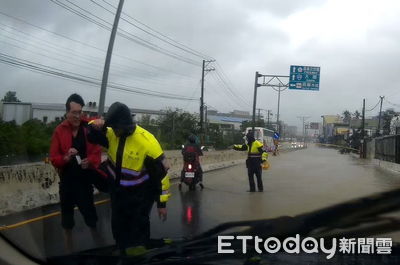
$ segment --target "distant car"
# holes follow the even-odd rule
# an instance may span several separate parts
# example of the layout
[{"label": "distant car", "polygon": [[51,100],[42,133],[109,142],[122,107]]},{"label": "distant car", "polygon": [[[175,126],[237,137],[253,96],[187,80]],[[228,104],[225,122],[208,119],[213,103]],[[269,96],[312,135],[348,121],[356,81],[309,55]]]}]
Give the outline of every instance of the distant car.
[{"label": "distant car", "polygon": [[291,144],[291,148],[297,148],[298,146],[299,145],[295,142],[292,142]]}]

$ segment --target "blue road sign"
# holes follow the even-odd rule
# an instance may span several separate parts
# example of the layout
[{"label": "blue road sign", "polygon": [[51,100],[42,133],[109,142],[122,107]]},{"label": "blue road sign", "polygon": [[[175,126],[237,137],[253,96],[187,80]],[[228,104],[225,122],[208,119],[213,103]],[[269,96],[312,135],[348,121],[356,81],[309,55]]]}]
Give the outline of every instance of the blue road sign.
[{"label": "blue road sign", "polygon": [[279,133],[275,132],[273,138],[275,139],[279,139],[280,137]]},{"label": "blue road sign", "polygon": [[313,90],[318,91],[319,89],[320,71],[320,67],[308,66],[301,66],[291,65],[290,70],[289,89],[308,90]]}]

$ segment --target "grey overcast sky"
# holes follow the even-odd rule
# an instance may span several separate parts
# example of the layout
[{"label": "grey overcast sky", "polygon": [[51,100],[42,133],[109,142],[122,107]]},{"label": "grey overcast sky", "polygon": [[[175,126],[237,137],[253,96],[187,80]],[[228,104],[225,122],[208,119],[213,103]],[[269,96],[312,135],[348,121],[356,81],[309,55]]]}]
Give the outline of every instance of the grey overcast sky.
[{"label": "grey overcast sky", "polygon": [[[217,69],[206,74],[205,91],[205,103],[221,112],[228,112],[234,109],[251,111],[255,71],[265,74],[288,75],[290,65],[321,66],[320,91],[307,91],[287,90],[281,93],[281,119],[290,125],[301,125],[297,116],[310,116],[309,121],[321,121],[320,115],[342,113],[344,109],[361,111],[363,98],[367,99],[367,109],[374,108],[380,95],[387,97],[383,108],[396,107],[400,102],[399,78],[400,72],[400,0],[306,0],[300,1],[278,0],[152,0],[140,1],[126,0],[118,35],[115,42],[109,81],[114,84],[114,88],[107,91],[106,105],[118,100],[132,107],[149,109],[178,108],[198,113],[200,92],[201,64],[203,58],[215,58],[216,62],[208,66]],[[68,95],[74,92],[80,93],[86,101],[98,101],[100,88],[96,83],[101,79],[110,32],[107,28],[113,21],[117,0],[0,0],[0,62],[1,95],[10,90],[14,90],[22,101],[33,102],[63,103]],[[277,92],[263,86],[259,91],[257,106],[264,109],[270,109],[276,115],[277,105]],[[32,67],[63,75],[66,79],[32,71]],[[131,90],[148,93],[158,93],[158,97],[132,93]],[[193,100],[171,99],[171,95],[187,98],[197,98]],[[68,79],[71,77],[88,80],[92,83]],[[377,107],[366,116],[376,115]]]}]

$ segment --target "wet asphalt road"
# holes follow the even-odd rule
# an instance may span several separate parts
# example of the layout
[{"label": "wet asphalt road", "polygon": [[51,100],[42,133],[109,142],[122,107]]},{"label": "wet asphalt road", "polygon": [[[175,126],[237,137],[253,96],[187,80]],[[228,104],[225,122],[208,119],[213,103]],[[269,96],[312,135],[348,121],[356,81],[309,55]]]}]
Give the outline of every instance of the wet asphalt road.
[{"label": "wet asphalt road", "polygon": [[[204,177],[205,190],[189,192],[186,186],[180,193],[175,182],[171,190],[173,195],[168,205],[168,219],[165,223],[159,220],[155,209],[153,209],[151,220],[152,224],[152,237],[164,237],[179,238],[192,236],[211,228],[218,224],[223,222],[276,217],[284,215],[295,215],[376,192],[388,190],[400,187],[400,175],[392,174],[377,168],[365,161],[360,160],[348,155],[340,155],[336,150],[321,148],[310,145],[308,149],[285,153],[270,158],[271,168],[263,172],[264,192],[248,193],[248,181],[244,164],[224,169],[206,173]],[[59,215],[50,218],[5,231],[6,236],[31,253],[39,257],[59,255],[65,253],[63,238]],[[101,242],[94,242],[89,231],[85,226],[78,211],[75,212],[76,225],[73,234],[75,251],[113,244],[110,226],[110,205],[106,203],[97,206],[98,214],[100,218],[98,225],[99,232],[102,236]],[[58,210],[59,206],[55,205],[0,219],[2,224],[9,224],[50,213]]]}]

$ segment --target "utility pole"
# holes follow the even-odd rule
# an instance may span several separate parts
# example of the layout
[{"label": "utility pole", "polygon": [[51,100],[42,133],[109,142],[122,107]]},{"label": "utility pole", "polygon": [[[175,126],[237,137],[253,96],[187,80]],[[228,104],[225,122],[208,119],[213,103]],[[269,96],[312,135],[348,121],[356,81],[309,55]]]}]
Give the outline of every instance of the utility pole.
[{"label": "utility pole", "polygon": [[258,123],[261,119],[261,117],[260,113],[261,109],[260,108],[256,109],[258,110]]},{"label": "utility pole", "polygon": [[270,110],[267,110],[267,128],[269,128],[270,114],[271,113],[272,114]]},{"label": "utility pole", "polygon": [[205,60],[203,60],[202,63],[202,72],[201,85],[201,89],[200,106],[200,132],[203,133],[203,121],[204,113],[203,115],[204,109],[204,85],[205,67]]},{"label": "utility pole", "polygon": [[381,99],[380,105],[379,118],[378,123],[378,127],[376,135],[379,136],[380,136],[380,131],[381,119],[382,107],[384,96],[380,96],[380,101]]},{"label": "utility pole", "polygon": [[205,131],[204,136],[206,141],[207,140],[208,130],[208,122],[207,124],[208,118],[208,109],[207,105],[204,106],[205,110]]},{"label": "utility pole", "polygon": [[303,141],[305,145],[305,120],[311,117],[307,116],[298,116],[297,118],[301,119],[302,120],[303,128]]},{"label": "utility pole", "polygon": [[360,152],[360,157],[362,158],[366,158],[366,153],[365,146],[366,148],[365,139],[365,121],[365,99],[363,99],[363,103],[362,118],[362,124],[361,141],[361,147],[362,152]]},{"label": "utility pole", "polygon": [[365,99],[363,99],[363,103],[362,116],[362,139],[364,139],[365,135],[364,131],[365,129]]},{"label": "utility pole", "polygon": [[119,3],[116,13],[113,26],[111,33],[110,39],[105,62],[102,81],[100,95],[99,103],[98,116],[102,117],[104,113],[105,101],[106,91],[107,85],[110,66],[113,48],[114,43],[116,34],[117,32],[118,24],[124,1],[125,0],[120,0]]},{"label": "utility pole", "polygon": [[172,115],[172,132],[171,139],[172,137],[173,148],[175,148],[175,112],[173,112]]},{"label": "utility pole", "polygon": [[321,117],[323,120],[323,124],[322,131],[323,129],[324,144],[326,141],[326,133],[325,122],[325,118],[323,114]]},{"label": "utility pole", "polygon": [[206,68],[206,63],[210,63],[216,61],[214,60],[203,60],[202,65],[202,69],[201,88],[200,107],[200,132],[202,136],[201,139],[201,143],[202,145],[204,141],[203,137],[204,139],[204,78],[207,72],[213,71],[216,69],[214,68]]}]

